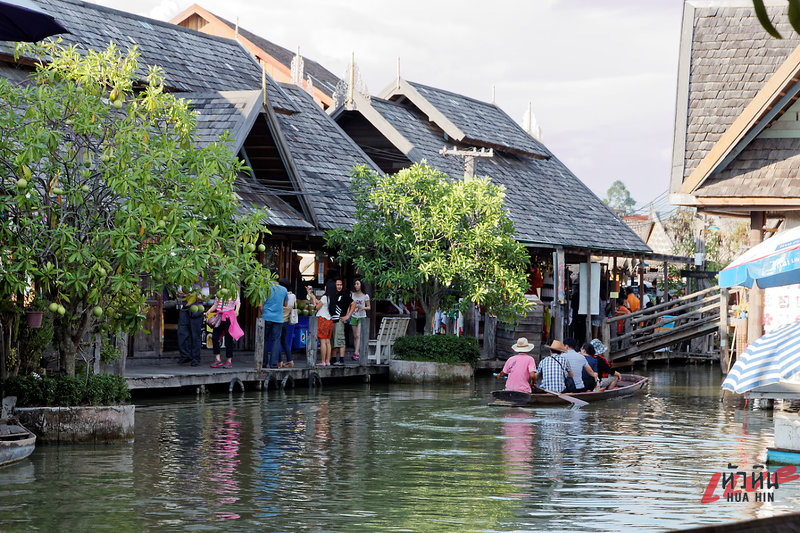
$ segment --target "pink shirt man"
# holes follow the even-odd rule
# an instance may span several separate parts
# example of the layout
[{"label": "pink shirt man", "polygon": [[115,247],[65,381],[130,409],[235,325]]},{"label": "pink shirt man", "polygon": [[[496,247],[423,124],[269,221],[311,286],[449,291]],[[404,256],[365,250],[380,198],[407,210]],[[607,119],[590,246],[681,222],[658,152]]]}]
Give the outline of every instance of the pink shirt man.
[{"label": "pink shirt man", "polygon": [[536,365],[535,361],[528,353],[534,348],[534,344],[529,344],[526,338],[520,338],[512,349],[518,353],[507,360],[502,371],[498,375],[498,379],[507,375],[508,378],[505,389],[518,392],[531,393],[530,376],[536,372]]}]

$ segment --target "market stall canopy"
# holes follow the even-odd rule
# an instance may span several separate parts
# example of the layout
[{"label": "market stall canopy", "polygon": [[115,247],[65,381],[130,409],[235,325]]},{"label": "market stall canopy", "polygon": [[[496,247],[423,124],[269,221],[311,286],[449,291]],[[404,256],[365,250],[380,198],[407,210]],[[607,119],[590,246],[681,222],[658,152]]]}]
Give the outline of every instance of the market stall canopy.
[{"label": "market stall canopy", "polygon": [[735,286],[741,286],[751,288],[755,284],[760,288],[767,288],[800,283],[800,226],[780,233],[753,247],[743,254],[720,272],[719,281],[719,286],[723,288]]},{"label": "market stall canopy", "polygon": [[766,334],[752,343],[748,347],[739,358],[722,384],[722,388],[738,393],[742,393],[764,385],[778,383],[795,375],[800,369],[800,321],[784,326]]},{"label": "market stall canopy", "polygon": [[0,41],[17,41],[36,42],[54,34],[69,33],[53,16],[47,13],[31,0],[6,0],[0,2]]}]

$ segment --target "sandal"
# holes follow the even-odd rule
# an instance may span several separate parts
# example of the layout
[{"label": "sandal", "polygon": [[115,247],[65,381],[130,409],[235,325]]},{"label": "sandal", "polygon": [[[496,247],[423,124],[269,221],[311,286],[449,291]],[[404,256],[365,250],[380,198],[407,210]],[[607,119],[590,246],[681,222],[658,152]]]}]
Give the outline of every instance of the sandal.
[{"label": "sandal", "polygon": [[359,354],[353,354],[352,357],[353,360],[359,360]]},{"label": "sandal", "polygon": [[289,361],[284,364],[285,369],[286,368],[292,368],[294,367],[294,363],[293,361]]},{"label": "sandal", "polygon": [[284,362],[280,361],[282,362],[279,362],[277,368],[279,369],[285,367]]}]

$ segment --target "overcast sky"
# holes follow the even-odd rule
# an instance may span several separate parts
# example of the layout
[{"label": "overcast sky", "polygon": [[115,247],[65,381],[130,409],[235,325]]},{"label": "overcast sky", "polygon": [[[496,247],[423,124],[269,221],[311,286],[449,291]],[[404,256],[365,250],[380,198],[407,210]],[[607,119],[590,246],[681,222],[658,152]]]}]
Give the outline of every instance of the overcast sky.
[{"label": "overcast sky", "polygon": [[[352,50],[370,93],[377,94],[395,78],[398,55],[403,78],[489,101],[493,84],[496,88],[496,103],[520,124],[530,100],[548,148],[602,199],[613,180],[622,179],[639,205],[649,202],[667,189],[670,169],[682,0],[465,0],[461,1],[309,0],[268,1],[236,0],[196,0],[203,8],[231,21],[239,20],[241,27],[292,50],[300,45],[302,54],[317,61],[342,78]],[[191,4],[186,0],[95,0],[100,4],[167,21]]]}]

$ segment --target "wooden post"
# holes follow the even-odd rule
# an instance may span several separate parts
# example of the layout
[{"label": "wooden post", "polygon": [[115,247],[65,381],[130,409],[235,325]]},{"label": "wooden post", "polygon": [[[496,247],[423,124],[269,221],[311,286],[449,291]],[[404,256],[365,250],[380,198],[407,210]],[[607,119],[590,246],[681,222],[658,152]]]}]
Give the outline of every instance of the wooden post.
[{"label": "wooden post", "polygon": [[490,315],[487,313],[484,326],[484,339],[482,357],[484,359],[492,359],[496,358],[496,331],[498,322],[497,317]]},{"label": "wooden post", "polygon": [[306,354],[307,364],[309,368],[315,368],[317,359],[317,317],[312,315],[309,319],[309,326],[306,338]]},{"label": "wooden post", "polygon": [[663,280],[664,284],[663,298],[662,303],[667,301],[668,297],[668,262],[665,260],[663,264],[664,278]]},{"label": "wooden post", "polygon": [[645,292],[646,292],[644,284],[644,258],[642,255],[639,259],[638,274],[639,296],[640,304],[640,309],[644,309],[644,303],[643,301]]},{"label": "wooden post", "polygon": [[611,336],[610,333],[611,328],[607,318],[606,317],[602,317],[600,332],[600,339],[603,344],[610,347]]},{"label": "wooden post", "polygon": [[256,320],[254,347],[254,367],[256,371],[261,371],[263,363],[264,350],[265,338],[264,340],[265,330],[265,324],[263,318],[259,317]]},{"label": "wooden post", "polygon": [[720,367],[723,374],[727,374],[729,363],[730,353],[728,345],[728,289],[720,289],[720,309],[719,314],[720,318],[719,329],[720,347],[719,345],[720,355]]},{"label": "wooden post", "polygon": [[591,320],[592,315],[591,311],[592,297],[592,259],[591,250],[587,254],[587,281],[586,285],[587,295],[587,311],[585,325],[585,342],[590,342],[592,339],[592,331]]},{"label": "wooden post", "polygon": [[361,319],[361,332],[359,352],[360,353],[359,362],[358,361],[359,366],[365,366],[367,365],[369,350],[369,342],[370,320],[369,316]]},{"label": "wooden post", "polygon": [[101,370],[101,361],[100,363],[101,355],[101,348],[102,336],[99,334],[95,334],[95,341],[93,351],[93,371],[95,374],[99,374]]},{"label": "wooden post", "polygon": [[[756,340],[762,336],[763,312],[763,291],[755,285],[749,291],[748,318],[748,332],[747,343],[749,344]],[[765,221],[765,213],[762,211],[751,212],[749,239],[750,246],[754,246],[762,242],[763,236],[763,228]]]},{"label": "wooden post", "polygon": [[128,355],[128,351],[129,337],[127,333],[118,333],[115,338],[115,345],[119,353],[119,357],[114,363],[114,373],[121,376],[125,376],[126,370],[126,362]]},{"label": "wooden post", "polygon": [[552,320],[553,339],[563,342],[564,336],[564,322],[562,302],[560,299],[560,288],[564,283],[564,271],[565,265],[563,265],[564,252],[562,247],[557,247],[557,251],[553,253],[554,273],[554,294]]}]

